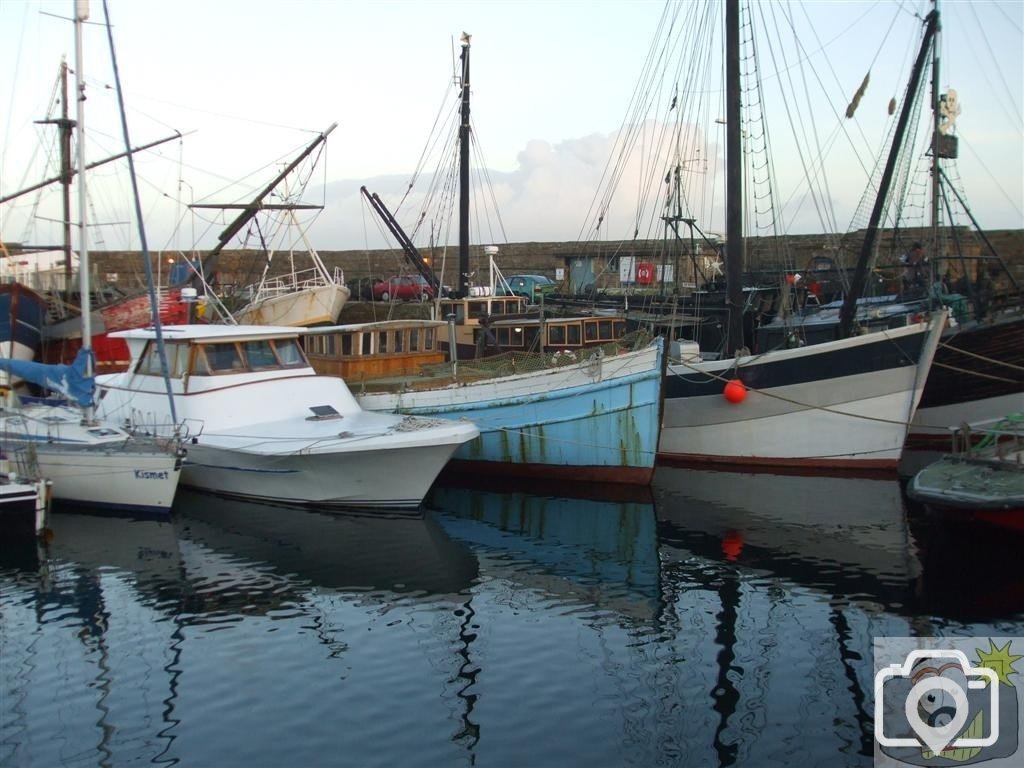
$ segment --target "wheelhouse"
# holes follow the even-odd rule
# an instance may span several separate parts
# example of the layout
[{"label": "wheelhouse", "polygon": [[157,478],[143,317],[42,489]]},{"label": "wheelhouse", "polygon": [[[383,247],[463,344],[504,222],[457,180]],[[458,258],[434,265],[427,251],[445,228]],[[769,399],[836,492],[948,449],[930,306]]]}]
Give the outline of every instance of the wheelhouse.
[{"label": "wheelhouse", "polygon": [[[179,378],[185,375],[194,376],[209,376],[305,368],[311,367],[296,338],[265,338],[242,340],[213,340],[205,341],[168,339],[163,343],[170,378]],[[147,342],[134,369],[135,374],[161,376],[162,368],[156,339]]]},{"label": "wheelhouse", "polygon": [[444,362],[446,356],[439,343],[445,335],[446,323],[439,321],[417,320],[398,320],[371,323],[312,328],[303,333],[302,340],[308,360],[318,373],[334,375],[353,380],[391,376],[415,375],[423,365]]}]

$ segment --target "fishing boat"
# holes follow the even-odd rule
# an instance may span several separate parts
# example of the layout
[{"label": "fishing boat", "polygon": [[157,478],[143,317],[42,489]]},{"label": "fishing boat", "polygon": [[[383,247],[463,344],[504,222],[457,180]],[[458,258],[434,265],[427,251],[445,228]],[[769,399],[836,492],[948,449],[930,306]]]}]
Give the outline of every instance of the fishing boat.
[{"label": "fishing boat", "polygon": [[[204,259],[172,265],[168,285],[156,286],[156,298],[161,324],[181,324],[197,320],[298,326],[334,323],[350,294],[341,269],[329,270],[306,237],[306,228],[297,221],[296,212],[322,207],[300,202],[304,185],[291,190],[286,182],[325,141],[334,124],[318,136],[252,200],[240,203],[218,204],[194,203],[194,209],[240,210]],[[64,249],[52,253],[60,258],[59,269],[53,269],[45,253],[21,253],[18,258],[23,264],[15,273],[22,316],[19,342],[34,324],[38,329],[37,358],[49,363],[71,364],[83,344],[92,350],[97,373],[124,371],[130,359],[124,341],[111,335],[115,332],[143,326],[151,321],[151,299],[148,290],[126,290],[114,285],[90,287],[88,333],[85,338],[84,303],[80,288],[81,259],[71,248],[71,225],[66,226]],[[217,298],[207,284],[216,280],[216,267],[221,252],[257,215],[265,218],[257,228],[262,237],[251,263],[262,273],[251,284],[239,285],[228,295]],[[70,222],[70,187],[77,170],[72,166],[71,146],[78,123],[68,117],[68,66],[62,62],[58,85],[63,116],[42,121],[58,125],[61,174],[0,198],[4,203],[59,182],[64,188],[64,221]],[[137,146],[124,152],[89,164],[91,169],[180,137],[179,133],[171,137]],[[38,322],[29,322],[31,291],[38,293]],[[289,268],[286,272],[271,268],[287,257]],[[197,306],[209,311],[206,317],[196,318]],[[265,201],[273,192],[278,202]],[[0,291],[0,312],[5,298]],[[301,174],[307,183],[309,174]]]},{"label": "fishing boat", "polygon": [[[396,374],[412,357],[409,349],[432,346],[445,324],[423,328],[400,323],[382,329],[371,324],[310,329],[304,334],[311,361],[322,370],[344,369],[360,406],[372,411],[470,421],[478,427],[480,435],[456,449],[446,473],[497,473],[508,476],[647,485],[653,473],[656,452],[663,357],[663,340],[639,341],[636,346],[609,344],[580,355],[572,352],[526,355],[502,354],[481,359],[420,365],[413,372]],[[388,375],[373,375],[386,370],[381,360],[396,360]]]},{"label": "fishing boat", "polygon": [[952,451],[914,475],[907,488],[908,495],[913,499],[939,512],[968,517],[1024,530],[1024,414],[1017,413],[1004,418],[963,425],[952,431]]},{"label": "fishing boat", "polygon": [[[219,311],[224,322],[281,326],[303,326],[335,323],[350,294],[341,269],[329,270],[306,235],[307,228],[298,221],[297,212],[323,208],[301,202],[301,196],[330,134],[336,126],[336,122],[318,135],[247,204],[192,204],[193,209],[241,210],[219,236],[218,241],[202,260],[198,269],[187,268],[180,286],[188,286],[200,292],[214,305],[210,310],[211,317]],[[266,218],[255,227],[261,240],[256,244],[260,255],[253,260],[257,266],[262,260],[262,270],[258,280],[242,287],[232,299],[240,308],[220,310],[223,302],[215,300],[207,283],[214,281],[220,256],[224,248],[260,214]],[[287,256],[289,271],[272,271],[272,265]],[[295,176],[306,179],[294,190],[288,181]],[[278,202],[265,201],[272,194],[276,195]],[[308,170],[304,164],[308,159],[311,165]],[[241,244],[249,248],[247,240]]]},{"label": "fishing boat", "polygon": [[[481,434],[458,448],[446,473],[480,473],[634,484],[649,484],[656,456],[664,344],[641,334],[629,334],[622,316],[525,317],[526,300],[519,296],[496,296],[495,246],[486,247],[492,283],[481,290],[468,284],[468,254],[458,273],[463,277],[455,295],[440,300],[438,312],[451,321],[392,321],[308,329],[302,335],[312,365],[321,372],[344,375],[362,407],[373,411],[472,421]],[[367,193],[362,191],[402,245],[408,258],[437,292],[440,281],[379,198]],[[467,168],[469,109],[469,35],[462,36],[461,73],[460,167]],[[460,264],[468,249],[468,187],[460,193]]]},{"label": "fishing boat", "polygon": [[899,462],[909,424],[921,395],[947,313],[942,310],[918,317],[905,317],[899,327],[847,336],[829,343],[752,353],[744,345],[742,276],[744,253],[744,164],[750,154],[743,151],[743,96],[752,77],[741,78],[740,2],[729,0],[725,5],[725,37],[726,230],[725,267],[729,314],[726,353],[718,358],[668,364],[666,375],[663,414],[658,454],[666,460],[689,463],[895,470]]},{"label": "fishing boat", "polygon": [[[903,115],[867,230],[847,238],[861,251],[847,297],[825,304],[806,303],[800,310],[782,315],[758,329],[758,350],[839,339],[864,329],[882,330],[902,325],[909,318],[945,305],[951,312],[909,429],[900,473],[921,463],[918,454],[947,448],[949,431],[961,424],[994,419],[1020,408],[1024,392],[1024,293],[970,208],[959,185],[957,117],[961,114],[960,100],[954,88],[941,93],[936,85],[925,99],[923,75],[930,69],[933,83],[938,83],[940,16],[937,6],[925,19],[918,57],[903,104],[922,103],[930,122],[917,128]],[[930,179],[920,201],[908,197],[906,191],[891,195],[892,251],[902,251],[901,245],[915,240],[899,257],[881,253],[891,246],[881,243],[879,230],[886,190],[909,174],[907,167],[914,156],[928,159],[924,169]],[[876,275],[899,274],[897,278],[881,281],[881,286],[895,291],[874,296],[861,295],[872,267]],[[916,250],[926,259],[910,270],[906,257]],[[921,226],[912,226],[916,211],[921,211]]]},{"label": "fishing boat", "polygon": [[[42,475],[52,482],[53,497],[57,500],[103,508],[167,512],[171,506],[180,474],[182,453],[173,423],[166,436],[143,434],[95,416],[93,356],[89,347],[91,314],[88,255],[85,129],[84,97],[77,100],[78,141],[77,145],[78,231],[82,309],[82,344],[72,365],[53,365],[2,358],[0,367],[58,394],[59,398],[20,398],[10,391],[0,410],[0,432],[9,446],[30,449],[34,454]],[[85,94],[82,58],[81,29],[89,14],[87,2],[74,3],[76,64],[75,69],[77,92]]]},{"label": "fishing boat", "polygon": [[176,419],[172,418],[161,367],[155,329],[148,328],[119,332],[133,354],[128,371],[97,377],[100,415],[109,420],[130,423],[160,436],[169,436],[168,425],[181,422],[186,432],[187,455],[182,470],[183,485],[235,497],[307,505],[388,509],[416,507],[455,450],[480,434],[472,423],[368,412],[360,407],[341,378],[317,375],[298,343],[299,328],[190,324],[163,328]]},{"label": "fishing boat", "polygon": [[[13,359],[28,360],[35,359],[40,349],[41,337],[46,315],[46,305],[45,298],[27,286],[19,282],[0,282],[0,356]],[[18,384],[4,373],[0,379],[0,385],[12,386]]]}]

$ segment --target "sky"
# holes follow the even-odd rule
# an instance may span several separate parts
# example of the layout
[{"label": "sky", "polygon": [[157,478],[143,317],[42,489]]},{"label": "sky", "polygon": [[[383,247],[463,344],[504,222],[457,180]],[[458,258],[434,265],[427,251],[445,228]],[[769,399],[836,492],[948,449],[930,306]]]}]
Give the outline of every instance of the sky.
[{"label": "sky", "polygon": [[[184,137],[136,158],[150,249],[169,250],[211,246],[224,225],[223,214],[188,214],[189,202],[227,203],[246,200],[320,132],[337,122],[304,199],[326,206],[317,217],[304,218],[312,245],[321,250],[377,248],[390,243],[358,194],[362,184],[396,207],[418,164],[443,101],[451,96],[460,33],[472,34],[472,110],[477,164],[486,167],[498,213],[474,224],[475,242],[575,241],[599,233],[602,239],[628,238],[634,232],[641,159],[622,172],[622,190],[600,230],[589,217],[630,122],[663,118],[627,111],[666,6],[661,0],[479,0],[472,2],[277,0],[107,0],[133,144],[182,133]],[[985,228],[1024,228],[1024,0],[956,2],[944,0],[941,85],[958,89],[963,110],[956,124],[961,140],[960,176],[976,216]],[[868,181],[865,158],[878,155],[889,118],[883,107],[904,81],[927,2],[821,0],[789,4],[794,18],[809,25],[807,59],[829,78],[805,93],[829,132],[837,103],[852,96],[868,70],[872,74],[848,149],[838,142],[828,156],[829,200],[837,227],[847,227]],[[0,12],[0,197],[39,180],[40,140],[52,136],[53,127],[33,124],[45,115],[61,55],[74,56],[70,0],[2,0]],[[103,2],[91,0],[91,22],[83,32],[84,73],[87,81],[86,153],[90,160],[124,149],[115,117]],[[97,219],[92,248],[138,248],[137,234],[114,234],[114,224],[132,217],[123,177],[110,168],[89,181]],[[32,195],[0,206],[0,241],[59,242],[59,229]],[[790,206],[801,194],[793,170],[804,162],[782,142],[772,158]],[[806,207],[795,206],[784,217],[791,232],[821,232],[823,222]],[[717,201],[694,213],[709,231],[723,231],[721,206]],[[720,144],[710,141],[711,164],[720,160]]]}]

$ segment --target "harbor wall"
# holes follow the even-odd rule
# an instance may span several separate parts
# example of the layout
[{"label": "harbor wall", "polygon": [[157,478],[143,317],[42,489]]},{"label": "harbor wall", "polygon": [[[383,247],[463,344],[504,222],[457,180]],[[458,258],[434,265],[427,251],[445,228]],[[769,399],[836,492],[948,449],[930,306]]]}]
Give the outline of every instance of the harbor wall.
[{"label": "harbor wall", "polygon": [[[541,273],[555,279],[558,269],[567,274],[571,261],[585,256],[608,268],[597,275],[597,287],[608,288],[618,285],[617,259],[626,256],[660,265],[672,264],[681,284],[695,281],[695,267],[704,273],[718,258],[713,244],[683,243],[679,250],[667,249],[664,241],[634,241],[626,242],[526,242],[500,245],[496,261],[504,275]],[[748,238],[745,264],[749,270],[807,270],[816,257],[836,257],[842,252],[841,263],[852,263],[859,246],[856,233],[840,243],[834,236],[814,235],[788,236],[780,249],[778,238]],[[318,252],[328,269],[340,268],[355,293],[375,279],[414,271],[399,248],[372,250],[327,250]],[[139,251],[90,251],[94,278],[130,290],[145,285],[145,271]],[[223,285],[244,285],[258,282],[267,260],[261,251],[226,250],[219,255],[218,278]],[[1024,285],[1024,229],[989,231],[986,236],[1019,287]],[[898,243],[889,232],[881,235],[878,248],[880,265],[887,262],[884,254],[900,252],[913,237],[927,243],[927,233],[902,232]],[[444,264],[444,275],[454,274],[458,259],[457,246],[423,253],[438,271]],[[175,250],[150,253],[154,272],[165,285],[172,265],[185,255]],[[470,248],[470,268],[475,283],[487,283],[489,262],[481,245]],[[963,246],[967,256],[982,256],[988,253],[986,244],[972,239]],[[284,274],[290,270],[287,254],[271,262],[271,275]],[[7,245],[13,257],[19,252],[17,246]],[[999,283],[1009,283],[1007,277],[992,276]],[[960,269],[955,263],[948,266],[954,274]],[[204,251],[188,255],[202,259]],[[305,261],[296,253],[297,265]],[[895,256],[888,256],[888,263],[895,263]]]}]

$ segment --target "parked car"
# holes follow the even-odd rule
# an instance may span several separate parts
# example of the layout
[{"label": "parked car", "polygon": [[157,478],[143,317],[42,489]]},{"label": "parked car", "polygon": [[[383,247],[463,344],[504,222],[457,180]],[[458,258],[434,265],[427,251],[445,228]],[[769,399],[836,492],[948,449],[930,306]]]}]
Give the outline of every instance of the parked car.
[{"label": "parked car", "polygon": [[419,275],[397,275],[376,283],[372,287],[373,299],[380,301],[389,301],[393,299],[400,299],[405,301],[414,300],[429,300],[435,298],[435,292],[429,282]]},{"label": "parked car", "polygon": [[501,284],[497,291],[498,295],[516,295],[521,296],[534,303],[539,302],[542,294],[552,293],[558,290],[558,283],[544,275],[532,274],[525,275],[513,275],[507,279],[507,287]]}]

